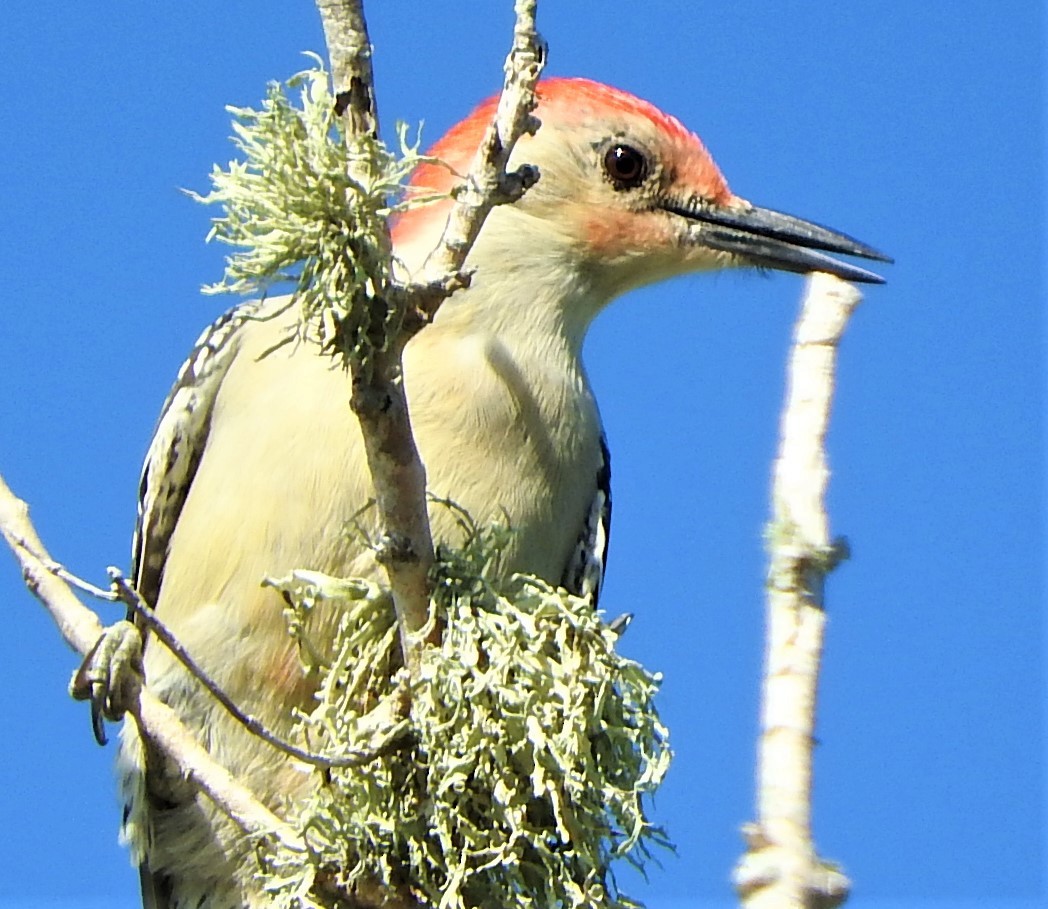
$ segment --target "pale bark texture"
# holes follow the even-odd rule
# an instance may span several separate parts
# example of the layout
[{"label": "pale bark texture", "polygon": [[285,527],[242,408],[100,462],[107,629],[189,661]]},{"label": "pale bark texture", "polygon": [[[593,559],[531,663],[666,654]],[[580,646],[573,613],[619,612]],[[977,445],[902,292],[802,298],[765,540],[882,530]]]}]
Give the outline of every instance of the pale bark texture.
[{"label": "pale bark texture", "polygon": [[537,171],[526,166],[513,173],[507,173],[509,160],[517,141],[522,135],[536,132],[539,124],[531,114],[536,104],[535,89],[546,59],[546,48],[536,30],[536,0],[516,0],[514,42],[505,64],[505,77],[495,119],[489,127],[476,154],[463,190],[456,198],[441,244],[428,260],[427,283],[437,282],[459,273],[488,213],[495,205],[515,201],[538,179]]},{"label": "pale bark texture", "polygon": [[814,274],[810,278],[794,334],[779,447],[772,478],[772,516],[768,534],[770,563],[767,585],[767,630],[757,775],[757,821],[743,829],[748,849],[734,871],[735,883],[745,909],[796,909],[835,906],[847,897],[848,878],[817,857],[811,833],[811,786],[817,687],[825,623],[823,592],[825,575],[844,556],[843,546],[831,540],[824,497],[829,477],[825,444],[834,387],[837,349],[850,315],[862,297],[855,287],[829,275]]},{"label": "pale bark texture", "polygon": [[[459,272],[487,214],[494,205],[518,198],[536,176],[507,175],[504,169],[518,137],[534,127],[529,113],[534,106],[534,89],[545,55],[535,30],[536,0],[517,0],[513,48],[507,58],[505,84],[496,119],[480,148],[463,192],[453,208],[447,233],[424,283],[404,290],[390,285],[375,287],[371,306],[406,306],[405,330],[378,349],[367,370],[351,364],[353,384],[351,403],[361,425],[383,533],[377,557],[386,569],[397,615],[405,665],[411,673],[417,670],[419,647],[439,641],[441,629],[429,612],[429,573],[434,561],[434,547],[428,519],[425,470],[412,435],[402,367],[402,352],[409,338],[431,319],[445,296],[469,280]],[[347,143],[377,137],[379,126],[371,62],[371,46],[361,3],[356,0],[317,0],[325,31],[337,108],[344,119]],[[388,232],[384,244],[390,248]]]},{"label": "pale bark texture", "polygon": [[[398,619],[405,664],[412,671],[417,665],[417,655],[429,618],[429,572],[435,557],[426,504],[426,475],[411,430],[401,364],[402,340],[380,341],[369,369],[350,362],[352,381],[351,405],[360,422],[383,534],[377,554],[386,570]],[[324,28],[337,111],[342,117],[348,146],[378,138],[379,127],[371,61],[372,49],[361,2],[353,0],[316,0]],[[372,298],[357,303],[387,310],[396,305],[389,284],[372,284]],[[349,174],[364,183],[370,179],[368,155],[358,157],[360,172]],[[388,226],[382,244],[388,256],[392,252]],[[387,320],[379,313],[372,324],[384,325]]]}]

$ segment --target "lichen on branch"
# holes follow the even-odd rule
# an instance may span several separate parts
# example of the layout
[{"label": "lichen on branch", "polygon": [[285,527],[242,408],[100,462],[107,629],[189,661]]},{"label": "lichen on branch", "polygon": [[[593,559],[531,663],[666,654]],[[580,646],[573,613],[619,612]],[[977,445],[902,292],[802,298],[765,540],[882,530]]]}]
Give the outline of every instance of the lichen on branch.
[{"label": "lichen on branch", "polygon": [[[407,892],[424,905],[461,909],[471,906],[560,906],[566,909],[610,909],[634,904],[615,887],[610,871],[615,858],[642,865],[650,844],[666,842],[646,816],[644,802],[664,778],[670,759],[668,737],[652,702],[661,679],[614,652],[617,638],[589,602],[532,577],[516,575],[504,581],[497,561],[509,530],[503,527],[474,528],[463,549],[441,548],[434,573],[432,610],[445,622],[440,646],[424,649],[419,674],[410,680],[412,731],[361,770],[333,770],[300,812],[297,821],[311,853],[305,866],[300,856],[274,857],[267,882],[277,907],[322,907],[324,885],[345,893],[374,883]],[[392,606],[372,589],[370,595],[351,594],[332,658],[321,668],[318,706],[299,718],[300,729],[313,747],[336,753],[375,746],[374,716],[396,700],[399,654]],[[342,581],[298,575],[284,585],[291,599],[309,607],[336,596]]]},{"label": "lichen on branch", "polygon": [[424,159],[404,124],[398,126],[399,151],[395,154],[380,141],[366,134],[347,142],[321,59],[310,53],[315,65],[292,76],[285,84],[271,83],[260,109],[231,107],[233,140],[242,158],[223,168],[216,165],[211,172],[212,191],[205,195],[190,193],[197,201],[221,206],[223,212],[213,219],[208,237],[240,249],[227,257],[224,277],[205,291],[263,295],[276,285],[290,282],[294,302],[300,306],[302,334],[352,362],[366,362],[374,349],[384,349],[400,330],[403,314],[399,296],[386,291],[394,283],[386,220],[394,210],[427,203],[433,196],[404,198],[401,187],[413,169]]}]

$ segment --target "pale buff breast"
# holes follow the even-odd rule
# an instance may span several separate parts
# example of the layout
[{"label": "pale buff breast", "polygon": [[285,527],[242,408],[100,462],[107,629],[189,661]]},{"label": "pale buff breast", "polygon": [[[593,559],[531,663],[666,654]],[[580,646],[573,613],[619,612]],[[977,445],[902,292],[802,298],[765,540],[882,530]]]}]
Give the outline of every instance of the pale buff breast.
[{"label": "pale buff breast", "polygon": [[[359,428],[349,408],[350,382],[344,371],[308,345],[294,343],[274,348],[291,327],[291,313],[249,325],[217,399],[206,448],[173,537],[158,605],[159,614],[230,695],[273,723],[286,714],[287,702],[273,693],[283,690],[292,702],[308,697],[283,620],[280,595],[259,585],[263,577],[284,575],[295,568],[311,568],[331,574],[381,576],[364,538],[376,530],[374,509],[365,509],[372,495]],[[432,494],[454,500],[480,522],[508,519],[517,530],[503,561],[507,572],[525,571],[559,584],[590,503],[599,461],[599,423],[585,381],[572,364],[523,360],[489,335],[463,335],[435,324],[422,332],[407,348],[405,365],[412,421]],[[435,539],[461,540],[456,516],[443,505],[430,506]],[[154,682],[174,667],[169,655],[155,645],[147,650],[147,672]]]}]

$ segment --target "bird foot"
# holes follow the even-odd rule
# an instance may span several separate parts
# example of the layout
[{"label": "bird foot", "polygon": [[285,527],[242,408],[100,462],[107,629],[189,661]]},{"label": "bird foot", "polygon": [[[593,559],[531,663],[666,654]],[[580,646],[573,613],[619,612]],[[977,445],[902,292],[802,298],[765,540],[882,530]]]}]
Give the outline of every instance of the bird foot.
[{"label": "bird foot", "polygon": [[140,630],[129,621],[119,621],[105,629],[71,680],[68,692],[74,699],[91,701],[92,732],[100,746],[107,743],[103,720],[114,721],[120,719],[136,699],[143,680],[142,650],[143,642]]}]

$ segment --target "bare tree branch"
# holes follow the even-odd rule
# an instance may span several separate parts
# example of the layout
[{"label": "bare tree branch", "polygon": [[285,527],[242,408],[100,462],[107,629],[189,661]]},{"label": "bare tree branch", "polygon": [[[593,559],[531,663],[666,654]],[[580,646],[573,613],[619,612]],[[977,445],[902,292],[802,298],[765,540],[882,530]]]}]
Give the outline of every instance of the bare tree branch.
[{"label": "bare tree branch", "polygon": [[735,884],[746,909],[828,907],[837,905],[847,897],[849,882],[842,872],[818,859],[811,835],[811,788],[816,696],[825,621],[823,596],[825,576],[845,554],[843,545],[831,541],[824,501],[829,472],[824,448],[833,394],[837,349],[850,315],[862,297],[855,287],[827,274],[811,275],[795,330],[778,454],[773,474],[767,593],[767,632],[758,765],[757,822],[743,829],[749,848],[735,869]]},{"label": "bare tree branch", "polygon": [[[185,727],[175,712],[142,686],[133,694],[129,712],[134,716],[142,734],[176,764],[184,777],[203,791],[250,836],[275,836],[285,847],[298,851],[305,850],[305,844],[293,829],[264,806],[205,751]],[[97,616],[80,602],[66,583],[51,571],[53,561],[40,540],[29,518],[28,506],[15,496],[0,476],[0,531],[20,564],[27,587],[48,610],[67,644],[82,656],[91,651],[102,636],[103,628]]]},{"label": "bare tree branch", "polygon": [[[391,345],[379,344],[367,368],[351,363],[353,386],[351,405],[360,422],[383,533],[378,555],[387,572],[397,616],[405,665],[413,672],[417,664],[417,652],[426,639],[440,634],[429,621],[429,571],[435,558],[425,499],[426,475],[411,430],[403,378],[401,357],[406,338]],[[371,46],[361,3],[356,0],[317,0],[325,31],[338,113],[344,118],[346,143],[352,145],[379,134],[371,61]],[[371,300],[361,304],[388,308],[395,305],[390,285],[374,286]],[[391,257],[391,248],[387,227],[383,246]],[[367,156],[359,156],[358,168],[367,169]],[[378,317],[373,322],[382,326],[386,320]],[[350,174],[366,180],[369,174]]]},{"label": "bare tree branch", "polygon": [[362,3],[357,0],[315,0],[322,19],[336,101],[336,113],[346,118],[349,136],[354,137],[365,136],[378,137],[379,127],[372,64],[372,50]]},{"label": "bare tree branch", "polygon": [[507,173],[509,160],[517,141],[522,135],[535,132],[540,123],[530,114],[536,105],[535,89],[545,62],[547,50],[536,29],[536,0],[515,0],[514,43],[504,65],[505,77],[495,119],[489,127],[477,152],[462,190],[457,195],[440,246],[426,261],[425,282],[436,282],[460,272],[488,214],[495,205],[515,201],[538,179],[537,169],[527,165],[511,174]]},{"label": "bare tree branch", "polygon": [[[429,612],[429,573],[435,556],[426,503],[426,474],[411,432],[402,366],[402,352],[410,337],[430,320],[445,297],[467,281],[459,273],[486,215],[495,204],[516,199],[537,178],[533,171],[507,177],[505,167],[516,140],[525,130],[534,128],[530,112],[544,54],[534,27],[536,0],[518,0],[514,44],[506,65],[506,82],[497,117],[477,155],[467,186],[453,208],[445,240],[423,282],[405,291],[388,285],[374,288],[373,306],[404,305],[409,317],[398,337],[376,351],[368,369],[353,367],[352,407],[360,422],[384,535],[378,555],[386,570],[397,614],[405,665],[414,673],[421,645],[439,642],[441,629]],[[379,133],[371,60],[371,47],[361,3],[356,0],[316,0],[325,30],[338,113],[345,119],[347,144]],[[364,155],[359,166],[368,167]]]}]

